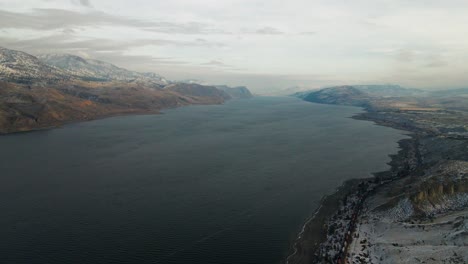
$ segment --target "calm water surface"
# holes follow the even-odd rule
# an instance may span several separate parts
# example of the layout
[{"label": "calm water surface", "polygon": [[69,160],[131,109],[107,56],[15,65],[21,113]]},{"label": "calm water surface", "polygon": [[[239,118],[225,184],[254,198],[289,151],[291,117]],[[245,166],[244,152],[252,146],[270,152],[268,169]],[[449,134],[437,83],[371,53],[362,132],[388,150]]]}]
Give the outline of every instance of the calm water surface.
[{"label": "calm water surface", "polygon": [[194,106],[165,111],[164,115],[134,116],[118,117],[70,125],[60,129],[4,136],[0,138],[0,263],[28,264],[41,263],[192,263],[215,264],[280,263],[304,221],[317,207],[321,196],[330,193],[346,179],[367,176],[372,172],[387,169],[388,155],[397,151],[397,141],[404,137],[399,131],[348,118],[361,109],[356,108],[313,104],[287,97],[259,97],[254,99],[233,101],[217,106]]}]

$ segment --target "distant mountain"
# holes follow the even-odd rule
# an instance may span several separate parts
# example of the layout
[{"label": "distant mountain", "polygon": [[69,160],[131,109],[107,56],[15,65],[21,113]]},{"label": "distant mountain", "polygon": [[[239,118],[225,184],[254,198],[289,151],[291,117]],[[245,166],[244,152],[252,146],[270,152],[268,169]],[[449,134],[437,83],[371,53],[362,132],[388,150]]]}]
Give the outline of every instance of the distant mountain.
[{"label": "distant mountain", "polygon": [[341,96],[347,95],[352,97],[361,96],[365,95],[365,96],[377,98],[394,97],[402,97],[425,96],[431,93],[426,91],[417,89],[408,88],[404,88],[398,85],[347,85],[343,86],[330,87],[318,90],[308,91],[303,91],[295,93],[294,96],[301,98],[305,98],[307,96],[312,93],[323,93],[327,92],[334,93],[342,93]]},{"label": "distant mountain", "polygon": [[206,97],[217,98],[221,102],[225,100],[231,99],[231,96],[222,90],[218,89],[213,86],[208,86],[192,83],[189,84],[185,83],[176,83],[165,86],[163,90],[176,92],[187,96],[194,97]]},{"label": "distant mountain", "polygon": [[296,92],[291,96],[297,97],[303,99],[309,95],[310,94],[314,92],[316,92],[320,90],[320,89],[316,90],[309,90]]},{"label": "distant mountain", "polygon": [[422,90],[410,88],[404,88],[398,85],[353,85],[353,87],[360,90],[361,91],[366,93],[371,96],[389,97],[412,96],[420,96],[426,94],[426,92]]},{"label": "distant mountain", "polygon": [[46,82],[63,80],[70,78],[67,73],[55,67],[50,66],[42,62],[36,57],[24,52],[12,50],[0,47],[0,81],[11,81],[19,83],[29,84],[35,82]]},{"label": "distant mountain", "polygon": [[443,90],[439,91],[425,91],[414,89],[407,89],[395,86],[391,87],[376,85],[374,86],[343,86],[331,87],[318,90],[297,93],[293,95],[304,100],[317,103],[342,105],[359,106],[372,111],[435,111],[442,109],[460,111],[468,111],[468,106],[467,102],[468,96],[468,89]]},{"label": "distant mountain", "polygon": [[349,105],[358,106],[368,106],[367,101],[368,95],[360,90],[352,86],[339,86],[335,87],[326,88],[321,90],[301,93],[295,95],[299,97],[306,101],[318,103],[329,104]]},{"label": "distant mountain", "polygon": [[452,89],[433,91],[429,93],[433,96],[445,97],[450,96],[468,96],[468,88],[461,88],[457,89]]},{"label": "distant mountain", "polygon": [[38,57],[43,63],[65,71],[68,74],[77,78],[89,81],[116,81],[141,82],[151,84],[157,84],[161,86],[167,85],[169,82],[159,75],[152,73],[142,73],[120,68],[112,64],[98,60],[88,59],[73,55],[65,54],[46,54],[38,56]]},{"label": "distant mountain", "polygon": [[[74,55],[43,55],[38,58],[23,52],[0,48],[0,133],[8,133],[57,126],[70,121],[88,120],[113,115],[140,113],[156,113],[162,109],[194,104],[219,104],[232,98],[228,93],[215,87],[196,84],[178,83],[172,83],[157,74],[133,72],[102,61],[85,59]],[[246,88],[241,91],[246,94],[250,94]]]},{"label": "distant mountain", "polygon": [[224,85],[218,85],[215,87],[221,90],[222,90],[231,96],[231,98],[238,99],[244,99],[253,97],[250,91],[244,86],[231,87]]}]

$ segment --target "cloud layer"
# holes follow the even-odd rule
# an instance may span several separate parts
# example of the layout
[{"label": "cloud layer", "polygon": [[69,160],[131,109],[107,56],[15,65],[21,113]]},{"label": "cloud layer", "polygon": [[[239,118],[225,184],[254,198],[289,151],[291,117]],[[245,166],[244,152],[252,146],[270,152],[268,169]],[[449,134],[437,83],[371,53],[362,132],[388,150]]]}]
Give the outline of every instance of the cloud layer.
[{"label": "cloud layer", "polygon": [[194,78],[212,82],[249,85],[261,92],[295,86],[315,87],[348,83],[396,83],[412,87],[460,87],[468,84],[465,62],[468,57],[468,2],[456,0],[447,1],[425,0],[406,1],[402,0],[358,0],[354,1],[326,0],[309,1],[303,0],[294,0],[287,3],[279,0],[198,0],[147,1],[99,0],[44,1],[30,0],[18,1],[7,0],[0,2],[0,46],[18,49],[33,53],[70,53],[109,61],[124,67],[147,71],[155,71],[170,78],[181,79]]}]

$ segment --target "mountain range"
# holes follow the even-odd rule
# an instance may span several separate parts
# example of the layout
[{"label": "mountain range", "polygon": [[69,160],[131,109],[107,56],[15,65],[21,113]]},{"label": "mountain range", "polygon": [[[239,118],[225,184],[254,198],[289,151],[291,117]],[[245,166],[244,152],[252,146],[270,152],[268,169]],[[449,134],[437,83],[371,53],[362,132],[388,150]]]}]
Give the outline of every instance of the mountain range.
[{"label": "mountain range", "polygon": [[62,70],[68,75],[84,80],[95,81],[108,81],[112,80],[130,82],[139,82],[147,84],[154,84],[162,87],[170,83],[165,78],[153,73],[143,73],[132,71],[118,67],[109,63],[97,60],[89,59],[85,59],[78,56],[66,54],[44,54],[37,57],[40,61],[50,66],[52,66]]},{"label": "mountain range", "polygon": [[468,89],[423,90],[417,89],[406,88],[395,85],[345,85],[343,86],[335,86],[322,89],[295,93],[294,96],[298,97],[306,101],[317,103],[357,106],[375,110],[387,110],[391,109],[398,110],[427,109],[429,108],[434,109],[442,108],[452,110],[457,110],[468,111]]},{"label": "mountain range", "polygon": [[157,113],[162,109],[194,104],[220,104],[230,99],[243,98],[248,98],[252,96],[250,92],[246,87],[210,86],[191,83],[172,82],[155,73],[142,73],[121,68],[106,62],[67,54],[49,54],[34,56],[24,52],[0,48],[0,133],[7,133],[59,126],[67,122],[96,119],[101,117],[124,114],[149,113]]}]

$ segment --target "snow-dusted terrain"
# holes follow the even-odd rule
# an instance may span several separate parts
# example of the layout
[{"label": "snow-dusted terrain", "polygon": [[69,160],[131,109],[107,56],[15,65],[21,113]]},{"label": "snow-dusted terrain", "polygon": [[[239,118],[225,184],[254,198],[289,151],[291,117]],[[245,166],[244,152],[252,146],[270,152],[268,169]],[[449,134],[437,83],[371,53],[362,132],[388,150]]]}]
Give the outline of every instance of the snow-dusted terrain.
[{"label": "snow-dusted terrain", "polygon": [[[375,194],[369,197],[364,204],[364,209],[358,218],[352,242],[348,250],[347,263],[468,263],[468,194],[466,190],[468,162],[458,161],[451,161],[444,164],[439,164],[429,169],[425,176],[412,183],[412,188],[396,198],[392,195],[396,189],[400,188],[402,182],[408,182],[408,179],[400,179],[385,186]],[[438,186],[432,186],[427,183],[432,183],[436,182],[448,186],[457,186],[451,189]],[[421,194],[429,190],[429,195],[420,200]],[[418,193],[419,195],[413,197],[412,193]],[[432,191],[435,187],[439,192]]]},{"label": "snow-dusted terrain", "polygon": [[73,55],[67,54],[44,54],[37,56],[39,60],[48,65],[62,70],[71,76],[73,76],[84,79],[93,80],[108,81],[112,80],[116,81],[143,82],[147,84],[157,84],[163,86],[169,83],[166,79],[155,73],[143,73],[132,71],[122,68],[121,68],[109,63],[92,59],[87,59]]},{"label": "snow-dusted terrain", "polygon": [[29,54],[23,52],[7,49],[0,47],[0,80],[5,81],[13,81],[23,83],[27,83],[32,81],[45,80],[47,81],[52,80],[57,80],[67,78],[65,72],[57,68],[48,65],[39,60],[38,58]]}]

